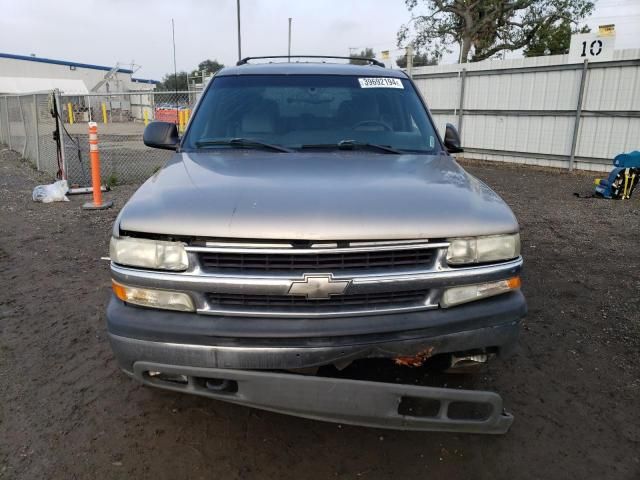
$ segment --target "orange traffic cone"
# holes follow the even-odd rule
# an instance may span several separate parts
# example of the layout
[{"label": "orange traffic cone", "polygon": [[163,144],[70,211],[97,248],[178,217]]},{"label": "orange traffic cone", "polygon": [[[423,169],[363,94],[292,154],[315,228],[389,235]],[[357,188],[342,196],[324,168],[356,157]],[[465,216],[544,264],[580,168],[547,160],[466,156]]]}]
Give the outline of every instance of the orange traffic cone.
[{"label": "orange traffic cone", "polygon": [[90,149],[91,169],[92,185],[93,201],[84,204],[82,209],[104,209],[109,208],[114,205],[112,201],[103,201],[102,197],[100,171],[100,159],[98,147],[97,124],[96,122],[89,122],[89,141]]}]

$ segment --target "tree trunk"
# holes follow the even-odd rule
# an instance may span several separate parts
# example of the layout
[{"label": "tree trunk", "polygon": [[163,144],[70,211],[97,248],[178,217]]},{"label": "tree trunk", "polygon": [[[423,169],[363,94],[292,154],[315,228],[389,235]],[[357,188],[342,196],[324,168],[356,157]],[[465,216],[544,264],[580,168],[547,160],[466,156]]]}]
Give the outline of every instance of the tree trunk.
[{"label": "tree trunk", "polygon": [[461,50],[460,63],[467,63],[468,61],[468,56],[471,46],[471,38],[469,37],[463,37],[462,40],[461,46]]}]

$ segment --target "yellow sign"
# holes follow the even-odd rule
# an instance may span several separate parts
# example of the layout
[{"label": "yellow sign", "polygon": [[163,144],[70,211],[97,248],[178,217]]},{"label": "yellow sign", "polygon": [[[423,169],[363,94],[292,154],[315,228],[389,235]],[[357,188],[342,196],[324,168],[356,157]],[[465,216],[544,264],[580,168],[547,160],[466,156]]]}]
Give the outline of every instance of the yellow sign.
[{"label": "yellow sign", "polygon": [[609,24],[605,25],[600,25],[599,28],[599,36],[611,36],[615,35],[615,25],[613,24]]},{"label": "yellow sign", "polygon": [[390,52],[387,50],[383,51],[381,51],[381,58],[384,60],[388,60],[390,57]]}]

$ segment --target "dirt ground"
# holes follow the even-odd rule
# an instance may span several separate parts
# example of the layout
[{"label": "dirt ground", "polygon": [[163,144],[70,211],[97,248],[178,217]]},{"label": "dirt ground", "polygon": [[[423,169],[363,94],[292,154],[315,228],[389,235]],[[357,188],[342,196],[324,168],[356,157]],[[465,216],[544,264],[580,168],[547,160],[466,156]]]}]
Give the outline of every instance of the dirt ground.
[{"label": "dirt ground", "polygon": [[[0,155],[0,479],[103,479],[254,478],[383,479],[443,478],[452,479],[640,479],[640,192],[629,202],[576,198],[572,192],[590,192],[593,175],[469,163],[468,169],[498,191],[514,210],[521,224],[525,267],[522,284],[531,310],[524,324],[519,349],[514,358],[494,362],[476,381],[477,387],[499,391],[516,420],[506,436],[491,436],[390,431],[315,422],[143,387],[118,372],[107,341],[104,312],[110,292],[108,264],[98,259],[107,254],[112,221],[135,187],[119,187],[110,194],[116,208],[90,213],[79,209],[85,198],[74,197],[69,203],[39,204],[30,201],[34,185],[50,181],[18,160],[16,155],[6,150]],[[460,377],[450,377],[453,386]]]}]

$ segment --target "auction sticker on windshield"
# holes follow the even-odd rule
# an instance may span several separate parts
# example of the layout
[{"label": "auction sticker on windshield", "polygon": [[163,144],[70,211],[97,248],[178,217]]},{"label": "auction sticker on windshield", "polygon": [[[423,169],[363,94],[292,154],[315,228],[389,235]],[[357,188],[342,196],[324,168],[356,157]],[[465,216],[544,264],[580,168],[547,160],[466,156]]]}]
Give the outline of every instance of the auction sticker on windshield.
[{"label": "auction sticker on windshield", "polygon": [[359,83],[361,88],[397,88],[402,89],[404,88],[402,83],[399,79],[395,78],[381,77],[370,77],[368,78],[358,78]]}]

